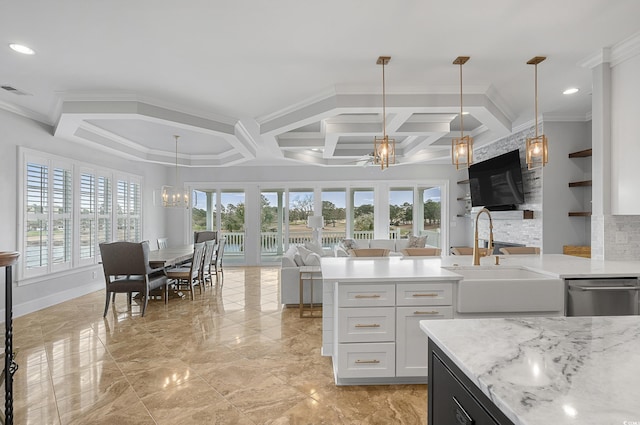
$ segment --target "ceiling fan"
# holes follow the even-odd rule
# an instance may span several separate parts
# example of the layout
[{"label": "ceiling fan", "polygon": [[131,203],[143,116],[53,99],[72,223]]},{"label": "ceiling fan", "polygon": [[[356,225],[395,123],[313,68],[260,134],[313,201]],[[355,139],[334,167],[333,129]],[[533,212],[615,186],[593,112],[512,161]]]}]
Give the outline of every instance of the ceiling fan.
[{"label": "ceiling fan", "polygon": [[375,165],[375,156],[373,151],[371,152],[362,156],[358,159],[350,162],[358,166],[362,166],[362,167],[366,166]]}]

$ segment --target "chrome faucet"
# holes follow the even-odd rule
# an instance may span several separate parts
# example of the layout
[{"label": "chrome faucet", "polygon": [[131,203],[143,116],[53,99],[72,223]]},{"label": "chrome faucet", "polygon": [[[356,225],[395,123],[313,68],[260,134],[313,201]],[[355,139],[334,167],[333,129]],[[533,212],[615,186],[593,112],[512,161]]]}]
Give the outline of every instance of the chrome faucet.
[{"label": "chrome faucet", "polygon": [[478,232],[478,222],[479,218],[482,213],[486,213],[489,218],[489,238],[487,247],[487,251],[486,256],[491,255],[493,248],[493,227],[492,218],[489,210],[483,207],[478,213],[475,220],[474,246],[473,247],[473,266],[480,266],[480,256],[481,258],[480,250],[478,244],[479,235]]}]

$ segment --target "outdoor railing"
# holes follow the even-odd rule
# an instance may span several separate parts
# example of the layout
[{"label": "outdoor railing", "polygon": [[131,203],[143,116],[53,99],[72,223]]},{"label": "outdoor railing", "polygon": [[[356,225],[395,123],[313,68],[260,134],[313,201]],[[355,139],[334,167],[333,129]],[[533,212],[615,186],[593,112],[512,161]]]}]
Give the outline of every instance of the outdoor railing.
[{"label": "outdoor railing", "polygon": [[[280,254],[285,245],[284,236],[280,236],[283,240],[279,240],[278,232],[261,232],[260,238],[261,254]],[[223,232],[223,234],[227,239],[225,250],[225,254],[234,255],[244,254],[245,250],[245,236],[244,232],[233,232],[229,233]],[[322,246],[328,248],[332,248],[346,237],[346,232],[322,230]],[[288,245],[301,245],[312,239],[312,230],[307,231],[290,232],[288,239]],[[440,247],[440,238],[439,231],[424,231],[420,234],[428,236],[427,244],[431,246]],[[359,240],[374,239],[374,231],[353,231],[353,238]],[[400,230],[392,230],[389,235],[390,239],[400,239]]]}]

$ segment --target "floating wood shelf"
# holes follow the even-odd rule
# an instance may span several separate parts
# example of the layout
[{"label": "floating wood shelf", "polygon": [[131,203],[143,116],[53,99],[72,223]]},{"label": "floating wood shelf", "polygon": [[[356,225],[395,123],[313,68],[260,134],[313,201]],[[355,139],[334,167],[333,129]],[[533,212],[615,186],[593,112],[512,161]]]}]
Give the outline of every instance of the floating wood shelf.
[{"label": "floating wood shelf", "polygon": [[568,215],[570,217],[589,217],[591,216],[591,212],[569,212]]},{"label": "floating wood shelf", "polygon": [[467,180],[462,180],[457,182],[457,184],[467,184],[469,183],[469,179],[465,179]]},{"label": "floating wood shelf", "polygon": [[592,180],[586,180],[584,181],[569,182],[569,187],[577,187],[592,186]]},{"label": "floating wood shelf", "polygon": [[579,151],[571,153],[567,156],[570,158],[577,158],[588,157],[592,156],[592,149],[587,149],[585,150]]}]

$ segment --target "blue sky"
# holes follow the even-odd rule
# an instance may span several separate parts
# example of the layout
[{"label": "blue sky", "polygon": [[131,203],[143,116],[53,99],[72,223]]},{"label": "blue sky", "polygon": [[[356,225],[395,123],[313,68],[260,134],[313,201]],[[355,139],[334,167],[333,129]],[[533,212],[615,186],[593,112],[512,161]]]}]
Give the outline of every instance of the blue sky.
[{"label": "blue sky", "polygon": [[[409,190],[392,190],[390,194],[390,205],[401,205],[406,202],[413,203],[413,193],[411,189]],[[339,208],[346,208],[346,192],[342,191],[327,191],[322,193],[322,200],[334,203]],[[367,204],[373,204],[373,191],[365,190],[356,190],[354,197],[355,206]],[[240,192],[224,192],[221,199],[222,205],[237,204],[245,201],[244,193]],[[424,197],[425,201],[430,199],[436,202],[440,202],[440,189],[435,187],[425,190]],[[203,191],[193,191],[197,193],[194,197],[195,208],[206,209],[206,196]],[[276,192],[262,192],[273,207],[277,204],[277,197]],[[290,192],[290,198],[291,202],[313,193],[314,192]],[[215,202],[215,193],[214,195],[214,204]]]}]

